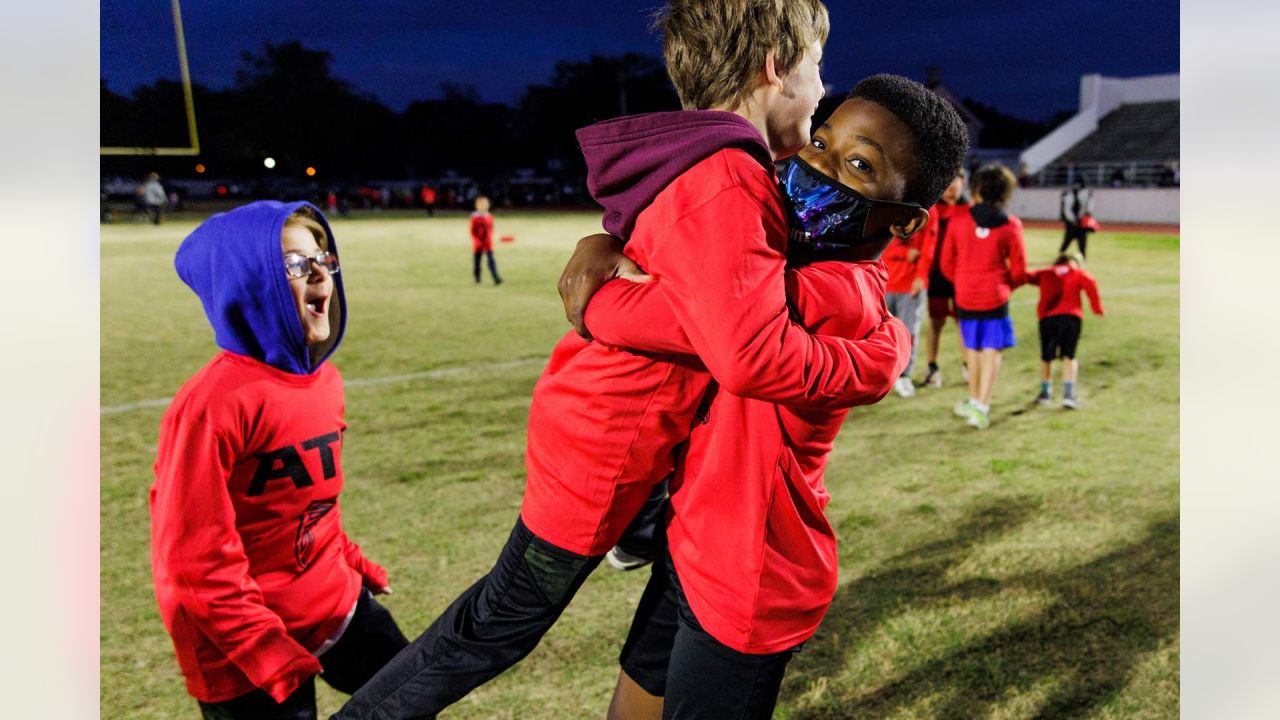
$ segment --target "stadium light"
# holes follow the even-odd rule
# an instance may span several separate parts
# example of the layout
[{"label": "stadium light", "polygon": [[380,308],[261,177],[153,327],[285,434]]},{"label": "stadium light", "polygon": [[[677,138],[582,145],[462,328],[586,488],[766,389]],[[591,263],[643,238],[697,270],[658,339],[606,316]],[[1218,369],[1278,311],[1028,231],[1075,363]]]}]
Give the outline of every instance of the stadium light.
[{"label": "stadium light", "polygon": [[305,174],[310,177],[315,176],[316,174],[316,170],[314,167],[308,166],[305,171]]},{"label": "stadium light", "polygon": [[268,169],[272,169],[276,166],[276,161],[271,157],[266,157],[263,162],[264,166]]}]

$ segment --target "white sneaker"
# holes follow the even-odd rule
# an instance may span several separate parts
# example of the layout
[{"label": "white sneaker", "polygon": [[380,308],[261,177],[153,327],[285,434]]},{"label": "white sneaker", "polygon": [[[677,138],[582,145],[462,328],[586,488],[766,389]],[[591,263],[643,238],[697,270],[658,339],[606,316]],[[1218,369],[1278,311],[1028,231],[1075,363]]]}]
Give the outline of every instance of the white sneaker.
[{"label": "white sneaker", "polygon": [[652,562],[652,560],[631,555],[621,550],[619,547],[615,546],[606,555],[606,561],[610,566],[619,571],[628,571],[640,568]]},{"label": "white sneaker", "polygon": [[990,423],[989,414],[976,406],[971,405],[966,424],[981,430],[989,429]]},{"label": "white sneaker", "polygon": [[1079,406],[1077,398],[1074,396],[1065,396],[1062,402],[1062,407],[1065,409],[1078,409]]},{"label": "white sneaker", "polygon": [[957,417],[968,418],[970,414],[970,410],[973,406],[972,402],[967,399],[957,403],[953,406],[953,412]]},{"label": "white sneaker", "polygon": [[916,396],[916,390],[914,385],[910,378],[906,376],[901,376],[895,383],[894,389],[899,396],[905,398],[910,398]]}]

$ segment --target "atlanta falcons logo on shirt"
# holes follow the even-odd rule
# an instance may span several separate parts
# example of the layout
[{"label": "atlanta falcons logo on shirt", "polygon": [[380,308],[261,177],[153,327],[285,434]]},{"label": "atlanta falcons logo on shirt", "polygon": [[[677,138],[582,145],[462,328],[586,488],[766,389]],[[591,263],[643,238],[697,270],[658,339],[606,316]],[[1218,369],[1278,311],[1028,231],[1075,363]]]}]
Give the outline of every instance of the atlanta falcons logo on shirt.
[{"label": "atlanta falcons logo on shirt", "polygon": [[295,559],[300,570],[305,570],[313,560],[314,540],[311,530],[320,520],[336,506],[336,498],[312,501],[298,518],[298,526],[295,538]]}]

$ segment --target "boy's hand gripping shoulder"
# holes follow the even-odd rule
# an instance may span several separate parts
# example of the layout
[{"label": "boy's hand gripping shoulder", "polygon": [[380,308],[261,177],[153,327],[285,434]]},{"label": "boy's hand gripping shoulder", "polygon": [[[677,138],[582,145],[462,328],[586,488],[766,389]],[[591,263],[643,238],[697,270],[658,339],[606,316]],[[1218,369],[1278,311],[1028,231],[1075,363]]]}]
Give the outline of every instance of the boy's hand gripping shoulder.
[{"label": "boy's hand gripping shoulder", "polygon": [[902,322],[889,316],[864,338],[856,339],[811,334],[789,316],[785,284],[785,237],[765,230],[765,204],[741,187],[729,187],[680,217],[665,236],[653,243],[648,270],[657,280],[645,287],[629,287],[614,281],[589,305],[589,325],[598,341],[642,351],[696,354],[724,390],[738,396],[786,405],[835,408],[874,403],[887,394],[907,363],[911,346],[910,335]]},{"label": "boy's hand gripping shoulder", "polygon": [[322,671],[320,661],[289,635],[282,619],[266,606],[261,589],[249,574],[249,562],[235,524],[235,512],[227,487],[237,453],[228,439],[200,419],[180,417],[163,431],[156,466],[156,481],[151,494],[153,553],[158,582],[181,607],[184,615],[257,686],[281,703],[309,678]]}]

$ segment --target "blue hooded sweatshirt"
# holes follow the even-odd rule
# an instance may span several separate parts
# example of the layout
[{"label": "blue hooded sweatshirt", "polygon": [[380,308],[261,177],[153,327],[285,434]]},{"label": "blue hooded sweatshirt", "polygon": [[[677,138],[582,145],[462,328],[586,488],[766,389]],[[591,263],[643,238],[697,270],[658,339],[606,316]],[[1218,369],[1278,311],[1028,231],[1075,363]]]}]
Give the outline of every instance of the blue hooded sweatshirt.
[{"label": "blue hooded sweatshirt", "polygon": [[283,266],[281,236],[285,219],[301,207],[311,207],[326,232],[328,242],[321,242],[322,249],[337,254],[335,238],[322,213],[308,202],[259,201],[208,218],[181,243],[174,260],[178,275],[197,295],[215,332],[215,343],[224,350],[253,358],[291,374],[310,375],[335,351],[345,331],[345,298],[342,272],[334,275],[334,295],[329,304],[330,338],[311,352],[305,342],[305,335]]}]

